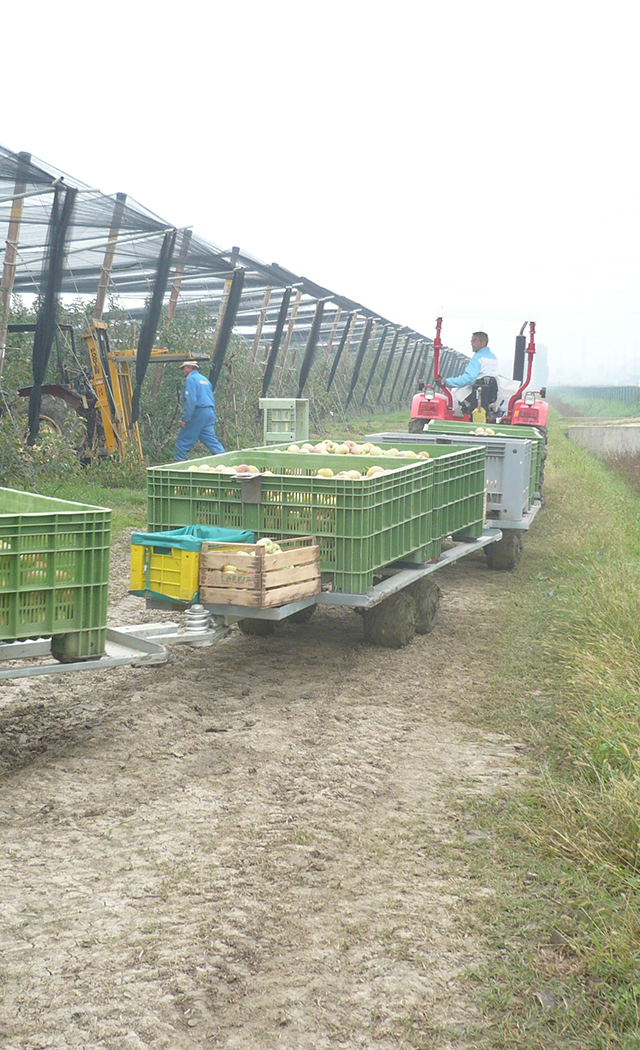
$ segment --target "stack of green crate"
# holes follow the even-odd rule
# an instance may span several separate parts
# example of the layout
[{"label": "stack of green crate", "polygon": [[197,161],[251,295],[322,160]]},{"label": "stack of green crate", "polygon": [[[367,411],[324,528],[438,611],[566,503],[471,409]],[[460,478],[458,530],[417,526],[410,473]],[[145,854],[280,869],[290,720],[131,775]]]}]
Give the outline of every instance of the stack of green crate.
[{"label": "stack of green crate", "polygon": [[99,657],[104,652],[106,637],[111,521],[110,510],[0,487],[0,642],[52,637],[51,650],[55,657],[65,662]]},{"label": "stack of green crate", "polygon": [[[399,559],[420,563],[438,555],[440,549],[439,536],[435,535],[434,494],[442,495],[443,486],[434,480],[445,470],[444,461],[449,459],[454,474],[461,474],[460,486],[467,484],[466,462],[480,452],[482,477],[484,468],[484,450],[464,450],[447,447],[429,459],[407,460],[393,457],[347,456],[320,453],[304,454],[278,449],[249,449],[178,464],[148,469],[148,530],[157,531],[193,524],[246,529],[281,540],[298,535],[315,535],[320,549],[321,572],[331,574],[334,590],[362,594],[371,588],[375,572]],[[243,502],[242,481],[207,469],[222,465],[250,465],[273,474],[261,477],[259,498],[254,502]],[[374,477],[355,480],[316,476],[318,470],[326,466],[335,472],[352,468],[364,472],[373,465],[381,465],[387,473]]]},{"label": "stack of green crate", "polygon": [[479,427],[492,430],[496,436],[501,436],[516,439],[521,438],[533,441],[533,449],[531,470],[530,497],[531,501],[541,494],[544,462],[546,454],[546,441],[544,432],[534,427],[519,425],[495,424],[479,424],[472,422],[432,420],[428,425],[428,432],[455,435],[474,434]]}]

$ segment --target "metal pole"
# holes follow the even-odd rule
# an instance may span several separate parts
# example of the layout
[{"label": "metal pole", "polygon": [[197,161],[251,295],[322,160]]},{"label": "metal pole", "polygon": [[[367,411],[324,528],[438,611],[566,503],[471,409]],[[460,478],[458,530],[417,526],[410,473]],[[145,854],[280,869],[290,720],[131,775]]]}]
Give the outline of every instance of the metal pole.
[{"label": "metal pole", "polygon": [[18,156],[14,196],[11,210],[7,236],[5,255],[2,277],[0,281],[0,377],[3,369],[5,354],[11,298],[15,276],[17,253],[24,202],[24,196],[28,171],[31,160],[31,154],[22,151]]}]

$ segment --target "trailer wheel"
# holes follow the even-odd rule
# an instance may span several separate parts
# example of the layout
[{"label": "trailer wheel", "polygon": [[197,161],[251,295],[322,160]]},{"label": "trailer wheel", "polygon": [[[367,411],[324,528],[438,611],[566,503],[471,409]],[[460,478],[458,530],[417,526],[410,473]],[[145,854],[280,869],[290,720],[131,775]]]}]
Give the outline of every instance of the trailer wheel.
[{"label": "trailer wheel", "polygon": [[401,648],[409,644],[416,634],[416,604],[413,596],[406,591],[402,591],[391,596],[372,608],[363,611],[364,640],[374,645],[391,648]]},{"label": "trailer wheel", "polygon": [[425,421],[426,420],[417,418],[409,420],[408,433],[421,433],[424,431]]},{"label": "trailer wheel", "polygon": [[430,633],[433,629],[437,620],[441,591],[435,582],[427,577],[425,577],[409,587],[408,591],[414,599],[416,615],[415,624],[416,633],[423,635]]},{"label": "trailer wheel", "polygon": [[275,631],[275,625],[274,621],[249,618],[245,618],[237,622],[242,633],[248,636],[267,636],[272,635]]},{"label": "trailer wheel", "polygon": [[488,566],[491,570],[504,570],[509,571],[514,569],[520,561],[523,546],[521,533],[516,530],[504,531],[502,539],[485,547],[485,553]]},{"label": "trailer wheel", "polygon": [[287,618],[287,622],[294,624],[303,624],[307,623],[311,620],[317,609],[317,605],[313,604],[293,614]]}]

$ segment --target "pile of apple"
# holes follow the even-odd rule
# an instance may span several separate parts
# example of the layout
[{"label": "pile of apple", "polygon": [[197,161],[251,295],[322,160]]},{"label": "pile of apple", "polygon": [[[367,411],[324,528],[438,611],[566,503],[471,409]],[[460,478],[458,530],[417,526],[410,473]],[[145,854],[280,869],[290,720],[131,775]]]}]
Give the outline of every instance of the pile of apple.
[{"label": "pile of apple", "polygon": [[[315,445],[308,442],[301,445],[295,444],[288,445],[287,452],[307,454],[323,454],[366,457],[371,456],[412,460],[429,459],[431,455],[426,449],[417,453],[413,450],[392,448],[384,449],[369,442],[362,444],[349,440],[340,443],[329,440],[325,440]],[[252,464],[241,464],[233,466],[222,464],[211,465],[207,464],[193,464],[186,468],[190,471],[196,471],[227,475],[249,474],[261,474],[265,476],[275,476],[274,472],[268,469],[262,471]],[[363,470],[346,469],[335,472],[326,466],[316,471],[319,477],[355,480],[374,477],[389,473],[382,465],[374,465],[365,470],[363,465]]]},{"label": "pile of apple", "polygon": [[477,427],[473,433],[476,435],[485,436],[495,436],[496,432],[491,428],[487,428]]},{"label": "pile of apple", "polygon": [[[267,537],[263,537],[257,541],[256,546],[264,547],[266,554],[270,554],[281,553],[282,547],[274,540]],[[233,564],[227,564],[222,567],[221,572],[228,575],[236,575],[255,574],[256,570],[251,566],[245,569]],[[253,552],[237,551],[233,553],[236,558],[249,558],[255,561]]]},{"label": "pile of apple", "polygon": [[293,444],[289,445],[286,451],[290,452],[308,454],[318,453],[344,455],[395,457],[411,459],[424,458],[430,458],[430,454],[425,450],[419,453],[409,450],[393,448],[389,449],[383,449],[369,442],[361,444],[350,440],[338,443],[327,439],[315,445],[308,442],[301,445]]},{"label": "pile of apple", "polygon": [[231,466],[224,464],[214,464],[216,465],[202,464],[200,465],[194,464],[186,468],[190,471],[196,471],[228,475],[247,474],[256,474],[261,473],[268,476],[275,476],[274,472],[269,470],[260,471],[258,467],[252,465],[242,464],[235,466]]}]

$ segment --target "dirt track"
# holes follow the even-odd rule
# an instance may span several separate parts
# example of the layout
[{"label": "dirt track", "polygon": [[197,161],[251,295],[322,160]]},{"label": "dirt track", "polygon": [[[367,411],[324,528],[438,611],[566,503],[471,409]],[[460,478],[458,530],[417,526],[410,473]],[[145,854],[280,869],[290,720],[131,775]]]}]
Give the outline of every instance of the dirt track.
[{"label": "dirt track", "polygon": [[[463,1033],[481,1020],[463,992],[460,974],[481,962],[481,947],[465,935],[459,912],[493,891],[446,860],[446,844],[464,837],[482,842],[482,830],[453,815],[448,801],[453,782],[457,798],[509,784],[519,775],[516,743],[465,725],[463,710],[481,699],[481,672],[497,623],[482,612],[504,592],[504,575],[488,572],[481,555],[438,574],[444,597],[436,631],[398,652],[364,646],[359,617],[348,611],[321,610],[308,625],[288,628],[274,638],[248,638],[237,632],[211,649],[174,648],[167,666],[18,680],[0,685],[2,890],[0,1046],[9,1050],[48,1048],[290,1050],[375,1046],[383,1050],[414,1046],[460,1049],[478,1045]],[[141,602],[126,595],[126,576],[114,574],[112,623],[141,621]]]}]

